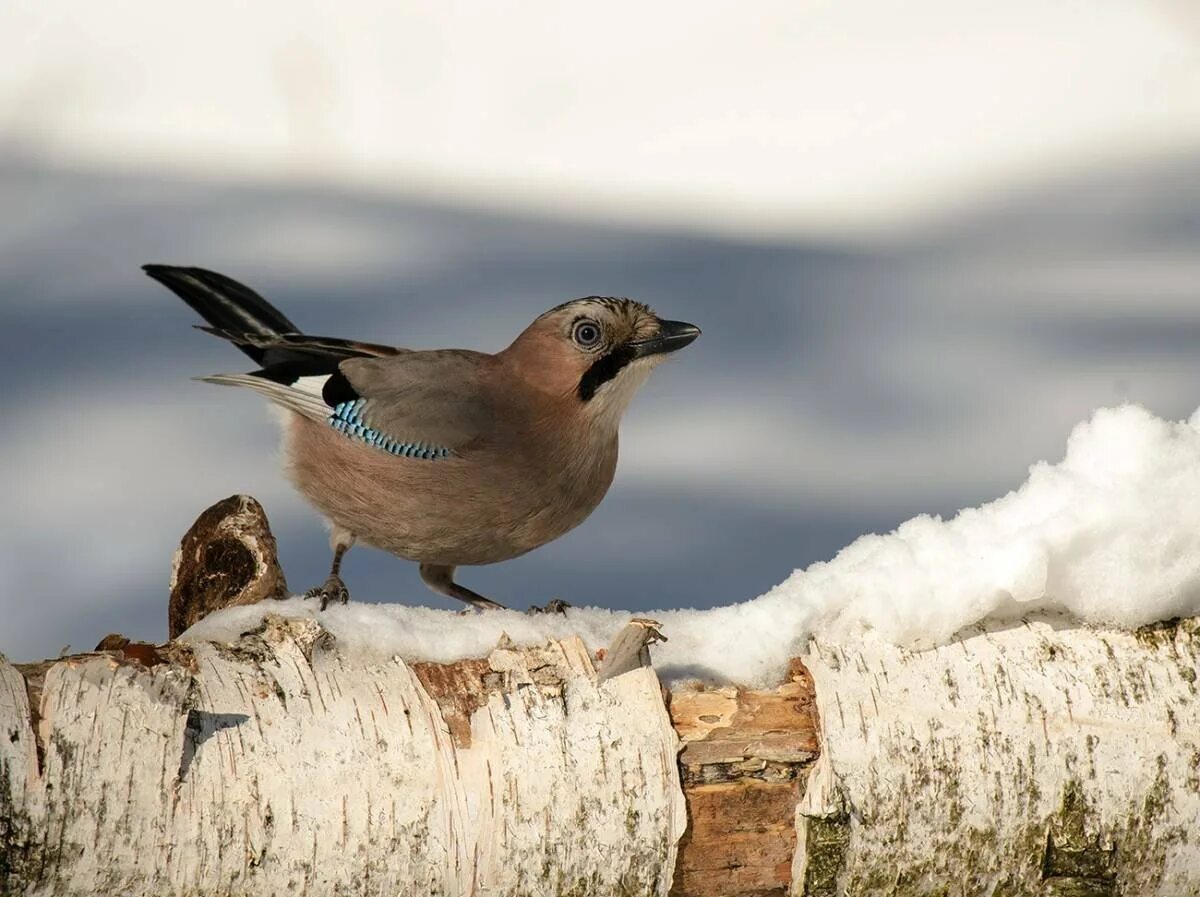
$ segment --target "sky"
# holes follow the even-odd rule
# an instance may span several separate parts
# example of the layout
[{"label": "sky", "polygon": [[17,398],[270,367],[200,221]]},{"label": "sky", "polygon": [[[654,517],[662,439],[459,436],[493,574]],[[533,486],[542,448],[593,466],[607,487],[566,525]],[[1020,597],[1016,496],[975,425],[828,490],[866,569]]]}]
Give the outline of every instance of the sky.
[{"label": "sky", "polygon": [[[605,502],[579,530],[514,562],[462,571],[463,584],[517,608],[553,598],[617,608],[708,607],[750,599],[869,532],[887,532],[918,513],[950,514],[1015,489],[1036,460],[1062,458],[1068,433],[1097,407],[1135,400],[1166,419],[1187,418],[1200,403],[1200,25],[1184,3],[868,3],[763,4],[752,16],[726,3],[689,4],[686,16],[655,10],[628,28],[632,5],[585,11],[542,2],[503,12],[462,4],[347,4],[334,15],[311,3],[282,18],[274,4],[212,4],[187,18],[168,4],[7,3],[0,13],[0,375],[0,485],[10,504],[0,532],[0,651],[20,661],[90,647],[107,632],[163,639],[171,552],[202,509],[235,491],[257,495],[273,523],[288,580],[297,591],[323,580],[328,562],[324,527],[277,472],[277,432],[260,400],[189,379],[243,366],[236,351],[192,329],[193,313],[138,270],[146,262],[204,265],[246,281],[308,330],[417,347],[501,348],[542,310],[581,294],[626,294],[703,328],[703,338],[657,371],[625,420],[617,481]],[[343,570],[356,599],[447,605],[419,584],[414,564],[356,547]]]}]

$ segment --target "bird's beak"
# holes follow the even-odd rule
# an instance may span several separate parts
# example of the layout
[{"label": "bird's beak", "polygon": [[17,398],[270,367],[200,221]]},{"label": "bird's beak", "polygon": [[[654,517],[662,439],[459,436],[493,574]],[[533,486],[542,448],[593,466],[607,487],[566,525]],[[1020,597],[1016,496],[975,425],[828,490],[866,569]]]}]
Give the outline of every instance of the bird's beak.
[{"label": "bird's beak", "polygon": [[654,337],[629,343],[635,357],[643,357],[657,354],[673,352],[690,344],[701,334],[700,329],[690,323],[666,320],[660,320],[658,333]]}]

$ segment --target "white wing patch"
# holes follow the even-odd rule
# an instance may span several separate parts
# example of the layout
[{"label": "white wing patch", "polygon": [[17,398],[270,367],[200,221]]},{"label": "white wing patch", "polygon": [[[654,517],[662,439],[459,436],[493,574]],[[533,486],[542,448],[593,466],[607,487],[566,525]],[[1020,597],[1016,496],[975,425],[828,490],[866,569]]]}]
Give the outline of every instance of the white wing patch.
[{"label": "white wing patch", "polygon": [[292,389],[307,393],[321,398],[323,387],[331,375],[326,374],[320,375],[307,376],[298,378],[291,386]]},{"label": "white wing patch", "polygon": [[[204,382],[220,385],[246,388],[259,392],[278,404],[318,421],[327,422],[330,416],[330,410],[321,396],[319,386],[315,393],[293,386],[281,384],[264,378],[246,374],[218,374],[199,378]],[[298,383],[305,381],[324,381],[325,377],[308,377],[301,379]]]}]

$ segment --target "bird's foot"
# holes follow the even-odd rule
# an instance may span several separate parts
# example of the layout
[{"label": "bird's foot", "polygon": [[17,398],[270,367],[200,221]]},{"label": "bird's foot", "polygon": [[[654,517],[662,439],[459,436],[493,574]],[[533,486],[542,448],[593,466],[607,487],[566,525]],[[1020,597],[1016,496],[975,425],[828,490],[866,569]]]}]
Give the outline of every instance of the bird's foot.
[{"label": "bird's foot", "polygon": [[345,605],[349,599],[349,591],[342,579],[337,574],[331,574],[322,586],[315,587],[306,592],[305,598],[321,598],[320,608],[323,612],[332,600]]},{"label": "bird's foot", "polygon": [[469,600],[464,598],[459,600],[468,601],[469,606],[457,612],[460,615],[472,615],[497,610],[508,610],[503,604],[478,596],[473,600]]},{"label": "bird's foot", "polygon": [[554,598],[543,607],[537,606],[531,606],[527,612],[530,615],[543,614],[565,614],[565,610],[573,605],[559,598]]}]

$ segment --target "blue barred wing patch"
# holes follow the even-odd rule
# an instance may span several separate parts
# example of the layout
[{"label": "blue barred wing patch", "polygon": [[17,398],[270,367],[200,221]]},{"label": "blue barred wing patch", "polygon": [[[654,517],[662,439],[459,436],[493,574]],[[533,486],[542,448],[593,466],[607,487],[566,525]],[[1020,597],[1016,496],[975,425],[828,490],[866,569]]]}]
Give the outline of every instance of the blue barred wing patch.
[{"label": "blue barred wing patch", "polygon": [[427,460],[438,460],[450,457],[451,451],[444,447],[424,442],[409,442],[398,440],[366,424],[363,418],[364,399],[358,398],[336,405],[328,419],[333,428],[349,437],[365,443],[394,455]]}]

